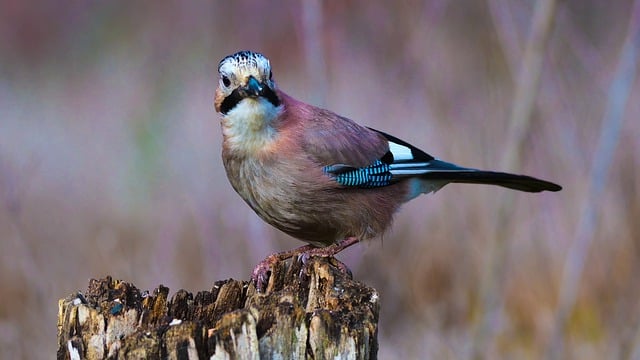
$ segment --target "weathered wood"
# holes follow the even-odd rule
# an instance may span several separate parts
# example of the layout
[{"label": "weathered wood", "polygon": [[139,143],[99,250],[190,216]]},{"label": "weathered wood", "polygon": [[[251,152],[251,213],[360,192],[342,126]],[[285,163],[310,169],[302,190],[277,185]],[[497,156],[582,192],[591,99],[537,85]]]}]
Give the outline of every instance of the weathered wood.
[{"label": "weathered wood", "polygon": [[377,327],[379,307],[378,295],[375,290],[355,281],[331,265],[335,259],[312,258],[304,265],[298,261],[275,264],[265,294],[257,293],[253,285],[245,281],[227,280],[216,282],[211,290],[199,292],[195,295],[181,289],[169,299],[169,289],[161,285],[152,292],[142,292],[131,284],[108,277],[100,280],[91,280],[85,294],[75,293],[59,301],[57,359],[146,359],[153,358],[186,359],[206,358],[217,359],[301,358],[316,359],[336,358],[355,359],[373,359],[377,353]]}]

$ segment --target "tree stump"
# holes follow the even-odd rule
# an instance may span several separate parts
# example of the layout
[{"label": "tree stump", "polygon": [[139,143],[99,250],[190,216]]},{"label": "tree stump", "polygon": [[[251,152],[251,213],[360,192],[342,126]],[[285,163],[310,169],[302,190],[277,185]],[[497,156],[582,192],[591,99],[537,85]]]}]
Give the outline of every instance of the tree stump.
[{"label": "tree stump", "polygon": [[377,326],[379,311],[379,298],[376,290],[355,281],[332,265],[334,259],[312,258],[305,264],[299,261],[277,263],[274,267],[265,293],[257,293],[254,286],[247,281],[225,280],[216,282],[211,290],[199,292],[195,295],[181,289],[169,299],[169,289],[161,285],[152,292],[141,291],[132,284],[110,278],[90,280],[86,293],[75,293],[59,301],[57,359],[237,359],[277,358],[282,359],[374,359],[377,353]]}]

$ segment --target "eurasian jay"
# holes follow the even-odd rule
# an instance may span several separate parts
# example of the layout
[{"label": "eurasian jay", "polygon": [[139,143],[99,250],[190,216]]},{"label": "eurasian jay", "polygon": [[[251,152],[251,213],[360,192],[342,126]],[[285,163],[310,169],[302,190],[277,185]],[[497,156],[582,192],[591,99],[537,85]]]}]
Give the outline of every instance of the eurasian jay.
[{"label": "eurasian jay", "polygon": [[528,176],[466,168],[440,160],[393,136],[358,124],[334,113],[296,100],[276,87],[269,60],[262,54],[250,51],[242,51],[223,58],[218,65],[219,82],[215,95],[215,108],[222,116],[221,123],[223,138],[222,158],[229,181],[240,196],[263,220],[282,231],[309,244],[294,250],[271,255],[254,270],[253,279],[258,283],[263,282],[272,263],[303,252],[314,255],[332,256],[354,243],[381,235],[390,225],[394,214],[402,204],[422,194],[434,192],[449,183],[490,184],[527,192],[560,191],[562,186]]}]

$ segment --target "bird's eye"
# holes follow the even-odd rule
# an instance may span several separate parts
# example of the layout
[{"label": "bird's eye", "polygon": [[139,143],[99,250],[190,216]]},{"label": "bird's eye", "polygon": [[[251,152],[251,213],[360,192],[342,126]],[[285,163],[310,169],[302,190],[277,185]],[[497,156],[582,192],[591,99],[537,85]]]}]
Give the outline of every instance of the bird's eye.
[{"label": "bird's eye", "polygon": [[269,80],[272,80],[273,74],[273,73],[270,69]]},{"label": "bird's eye", "polygon": [[230,85],[231,83],[229,78],[228,77],[223,75],[222,77],[222,81],[225,87],[231,86]]}]

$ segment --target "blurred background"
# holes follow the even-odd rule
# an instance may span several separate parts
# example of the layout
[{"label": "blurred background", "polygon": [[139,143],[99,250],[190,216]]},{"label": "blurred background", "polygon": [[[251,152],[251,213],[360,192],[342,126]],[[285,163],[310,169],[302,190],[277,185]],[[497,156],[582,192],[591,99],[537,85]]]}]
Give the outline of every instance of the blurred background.
[{"label": "blurred background", "polygon": [[302,244],[263,223],[229,186],[220,158],[221,136],[213,102],[219,59],[244,48],[262,52],[270,58],[278,86],[291,95],[402,138],[436,156],[466,166],[524,173],[559,183],[565,188],[559,193],[526,194],[488,186],[453,185],[407,204],[397,215],[394,227],[382,238],[346,250],[340,257],[353,271],[355,278],[381,292],[380,358],[638,358],[640,354],[640,86],[636,72],[640,7],[632,1],[567,0],[562,2],[497,0],[466,2],[431,0],[421,2],[353,1],[329,2],[308,0],[273,3],[255,1],[209,2],[40,1],[38,5],[17,1],[0,1],[0,358],[50,358],[55,350],[57,300],[86,287],[89,279],[109,275],[151,290],[159,284],[195,291],[209,288],[220,278],[248,279],[253,266],[268,254]]}]

